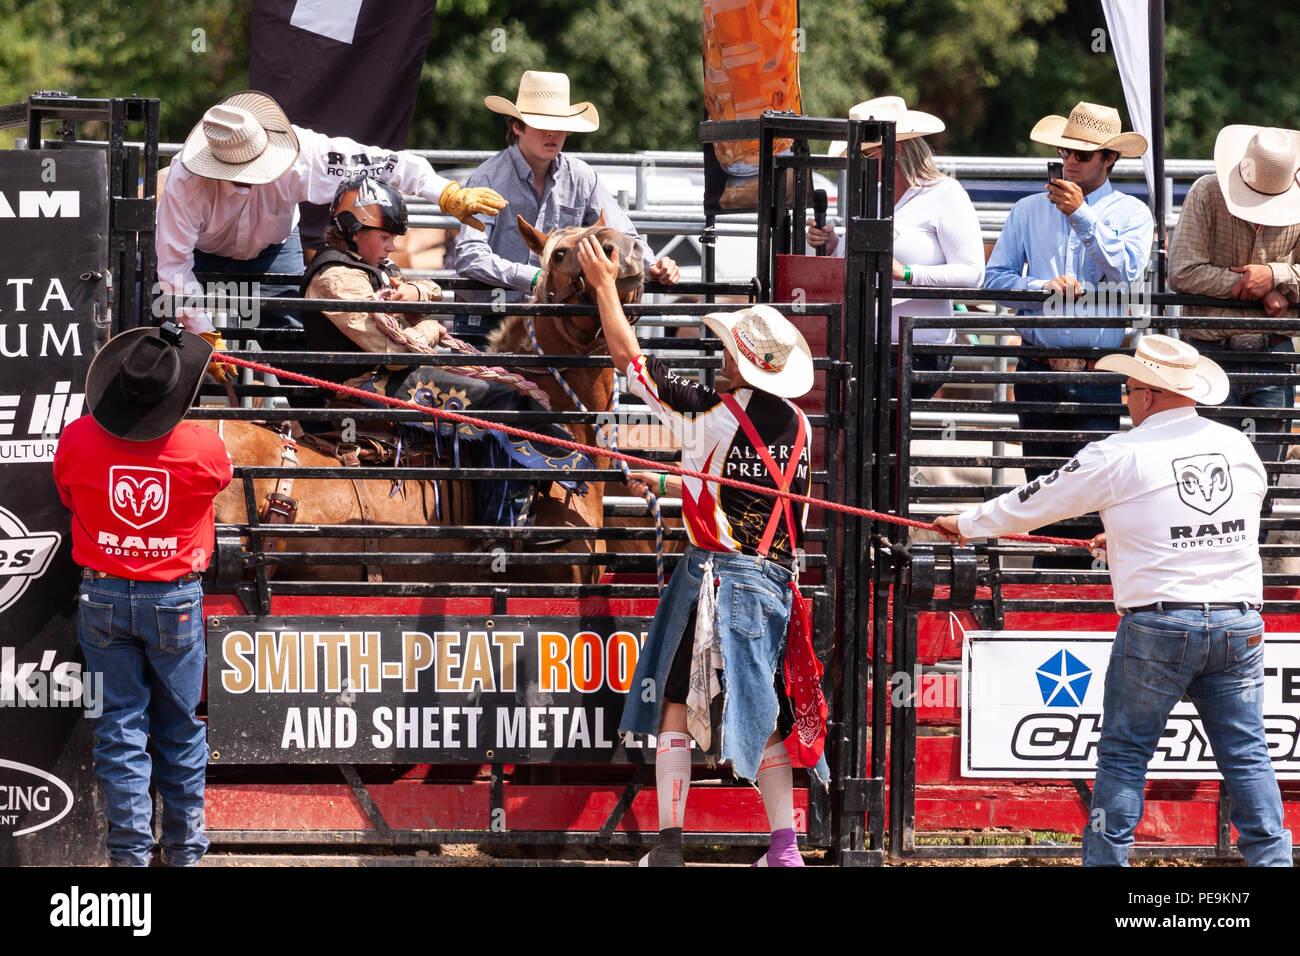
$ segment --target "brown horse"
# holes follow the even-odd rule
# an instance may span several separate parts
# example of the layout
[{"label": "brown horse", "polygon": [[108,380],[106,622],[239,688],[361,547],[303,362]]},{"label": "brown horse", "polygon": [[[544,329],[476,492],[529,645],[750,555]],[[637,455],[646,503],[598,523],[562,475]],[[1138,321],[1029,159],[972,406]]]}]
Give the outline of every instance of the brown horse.
[{"label": "brown horse", "polygon": [[[439,480],[436,500],[433,481],[405,481],[393,496],[394,483],[387,480],[295,479],[291,494],[298,502],[297,524],[469,524],[474,522],[472,495],[458,482]],[[639,298],[643,278],[641,252],[636,240],[604,225],[603,214],[594,226],[564,229],[545,235],[520,218],[519,230],[544,263],[534,301],[557,304],[584,301],[586,289],[577,260],[576,247],[585,236],[595,234],[608,255],[617,248],[621,264],[618,283],[625,302]],[[377,550],[376,563],[387,581],[460,581],[493,580],[495,569],[488,565],[382,565],[382,552],[465,551],[475,548],[475,542],[457,539],[323,539],[293,537],[277,539],[277,550],[320,552]],[[544,355],[598,355],[604,351],[598,316],[534,316],[532,337],[523,316],[510,316],[490,338],[490,352],[534,353],[533,337]],[[588,482],[586,494],[570,493],[557,484],[535,505],[536,525],[551,527],[603,527],[604,482]],[[277,434],[255,425],[228,421],[220,426],[235,464],[280,466],[284,446]],[[610,410],[615,376],[609,367],[561,368],[561,374],[586,409],[595,413]],[[527,580],[585,583],[599,579],[601,565],[529,566]],[[279,574],[296,579],[335,580],[366,579],[362,566],[313,565],[285,567]],[[548,369],[533,367],[518,370],[546,393],[554,410],[577,410],[573,400]],[[217,522],[239,524],[246,520],[242,482],[235,482],[216,500]],[[297,452],[302,467],[338,467],[338,461],[304,448]],[[563,549],[575,553],[604,552],[604,542],[569,541]],[[570,426],[576,441],[597,445],[595,429],[586,423]],[[274,486],[274,479],[255,480],[255,500],[261,503]],[[623,542],[617,551],[645,551],[645,543]],[[644,525],[644,520],[624,519],[610,523]],[[609,458],[597,455],[598,467],[609,467]],[[435,513],[435,500],[442,501],[441,516]]]}]

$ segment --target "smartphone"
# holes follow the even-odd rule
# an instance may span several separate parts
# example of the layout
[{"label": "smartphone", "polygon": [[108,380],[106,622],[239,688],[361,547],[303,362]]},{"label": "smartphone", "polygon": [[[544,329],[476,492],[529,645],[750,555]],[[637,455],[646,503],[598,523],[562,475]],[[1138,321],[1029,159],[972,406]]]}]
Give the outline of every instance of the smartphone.
[{"label": "smartphone", "polygon": [[1052,180],[1064,178],[1063,167],[1063,162],[1059,161],[1049,161],[1047,165],[1048,169],[1047,177],[1049,184]]}]

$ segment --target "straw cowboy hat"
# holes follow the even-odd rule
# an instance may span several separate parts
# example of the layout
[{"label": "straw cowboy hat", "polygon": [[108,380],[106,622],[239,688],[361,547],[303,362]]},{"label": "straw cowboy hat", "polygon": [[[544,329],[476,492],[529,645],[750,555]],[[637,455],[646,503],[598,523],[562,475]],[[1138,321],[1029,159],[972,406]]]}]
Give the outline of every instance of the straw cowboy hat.
[{"label": "straw cowboy hat", "polygon": [[1211,360],[1200,355],[1194,347],[1187,343],[1164,335],[1152,334],[1139,339],[1135,356],[1116,354],[1106,355],[1097,362],[1096,369],[1117,372],[1156,388],[1163,389],[1208,405],[1220,405],[1228,395],[1229,381],[1221,367]]},{"label": "straw cowboy hat", "polygon": [[161,328],[143,327],[122,332],[110,339],[92,360],[86,379],[85,400],[96,422],[109,433],[123,439],[140,442],[153,440],[170,432],[186,415],[197,394],[213,351],[212,346],[199,335],[177,328],[169,323]]},{"label": "straw cowboy hat", "polygon": [[807,393],[813,385],[813,364],[810,350],[804,338],[788,319],[771,307],[759,304],[735,313],[713,313],[704,316],[704,322],[717,336],[736,361],[741,377],[754,388],[785,398],[794,398]]},{"label": "straw cowboy hat", "polygon": [[567,74],[539,71],[525,71],[521,78],[515,103],[496,95],[485,96],[484,103],[492,111],[517,118],[532,128],[572,132],[591,132],[599,128],[599,117],[595,106],[589,102],[570,104],[570,82]]},{"label": "straw cowboy hat", "polygon": [[1242,125],[1230,125],[1221,130],[1216,140],[1214,155],[1215,170],[1226,205],[1233,215],[1254,224],[1269,226],[1288,226],[1300,222],[1300,185],[1296,177],[1300,162],[1300,131]]},{"label": "straw cowboy hat", "polygon": [[[896,122],[895,142],[899,142],[940,132],[946,128],[944,122],[934,115],[921,111],[908,109],[903,98],[895,96],[883,96],[857,104],[850,109],[848,116],[849,120],[866,120],[871,119]],[[847,152],[847,143],[843,141],[832,141],[828,147],[828,156],[844,156]],[[874,143],[864,143],[864,147],[877,145],[878,141]]]},{"label": "straw cowboy hat", "polygon": [[1080,101],[1071,111],[1068,118],[1057,115],[1050,115],[1040,120],[1030,132],[1030,139],[1046,145],[1090,151],[1104,149],[1115,151],[1125,158],[1141,156],[1147,149],[1147,140],[1140,134],[1133,132],[1121,132],[1122,126],[1118,111],[1113,108]]},{"label": "straw cowboy hat", "polygon": [[274,182],[290,169],[299,154],[299,142],[287,116],[272,97],[256,91],[243,91],[227,97],[207,111],[188,136],[180,155],[181,164],[192,173],[210,178],[256,185]]}]

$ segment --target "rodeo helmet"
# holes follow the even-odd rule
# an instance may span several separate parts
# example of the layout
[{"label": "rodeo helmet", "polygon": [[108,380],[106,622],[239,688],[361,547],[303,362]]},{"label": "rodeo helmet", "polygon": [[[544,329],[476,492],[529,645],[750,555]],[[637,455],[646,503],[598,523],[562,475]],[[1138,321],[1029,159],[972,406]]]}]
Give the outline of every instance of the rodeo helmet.
[{"label": "rodeo helmet", "polygon": [[408,221],[406,204],[400,193],[387,183],[361,174],[348,177],[338,186],[331,208],[331,222],[351,245],[360,229],[368,227],[382,229],[396,235],[403,235],[407,231]]}]

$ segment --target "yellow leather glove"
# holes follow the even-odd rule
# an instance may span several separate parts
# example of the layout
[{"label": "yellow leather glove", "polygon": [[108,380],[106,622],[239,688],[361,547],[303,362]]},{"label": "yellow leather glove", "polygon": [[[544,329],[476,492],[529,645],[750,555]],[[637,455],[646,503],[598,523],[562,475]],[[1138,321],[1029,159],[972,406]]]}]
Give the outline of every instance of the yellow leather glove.
[{"label": "yellow leather glove", "polygon": [[443,191],[439,200],[440,209],[445,213],[474,228],[483,231],[484,227],[483,223],[474,217],[480,215],[489,215],[494,216],[508,205],[507,201],[494,190],[484,187],[465,188],[452,181]]},{"label": "yellow leather glove", "polygon": [[[224,351],[227,347],[219,331],[215,329],[197,334],[211,345],[215,351]],[[228,380],[227,365],[214,361],[208,365],[207,372],[219,383],[223,384]]]}]

